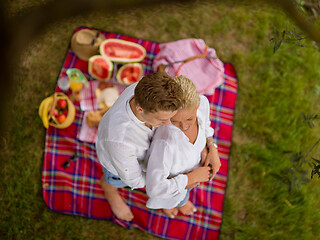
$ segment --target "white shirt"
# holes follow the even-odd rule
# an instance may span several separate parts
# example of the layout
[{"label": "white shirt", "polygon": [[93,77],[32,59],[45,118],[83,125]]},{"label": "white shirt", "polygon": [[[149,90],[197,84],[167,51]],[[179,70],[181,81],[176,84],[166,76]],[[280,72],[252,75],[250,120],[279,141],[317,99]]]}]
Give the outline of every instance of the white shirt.
[{"label": "white shirt", "polygon": [[146,178],[146,189],[149,199],[147,202],[147,207],[155,209],[170,209],[176,207],[184,198],[187,192],[185,188],[188,182],[188,178],[185,174],[198,167],[201,159],[201,153],[206,145],[206,138],[212,136],[214,131],[210,126],[211,123],[209,118],[210,112],[210,107],[208,99],[204,96],[200,94],[200,104],[197,113],[198,126],[199,125],[197,138],[194,144],[190,143],[188,137],[178,128],[171,124],[168,126],[165,125],[158,127],[152,140],[152,142],[146,158],[148,162]]},{"label": "white shirt", "polygon": [[98,128],[98,135],[96,143],[96,148],[98,160],[102,166],[112,173],[120,177],[123,182],[133,189],[136,188],[141,188],[145,186],[145,167],[144,160],[152,137],[154,133],[154,129],[149,128],[134,115],[130,107],[129,102],[134,97],[134,90],[137,84],[136,83],[127,87],[112,106],[103,117]]}]

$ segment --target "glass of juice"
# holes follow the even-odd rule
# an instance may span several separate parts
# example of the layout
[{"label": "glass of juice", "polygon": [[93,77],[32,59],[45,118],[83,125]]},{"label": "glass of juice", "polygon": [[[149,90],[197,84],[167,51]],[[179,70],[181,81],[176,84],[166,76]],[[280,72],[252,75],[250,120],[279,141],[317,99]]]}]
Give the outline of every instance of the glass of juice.
[{"label": "glass of juice", "polygon": [[82,74],[81,70],[74,68],[72,68],[67,70],[67,74],[69,79],[70,84],[69,88],[72,90],[72,93],[74,100],[80,100],[81,98],[81,90],[83,89],[84,85],[88,85],[88,82],[84,75]]}]

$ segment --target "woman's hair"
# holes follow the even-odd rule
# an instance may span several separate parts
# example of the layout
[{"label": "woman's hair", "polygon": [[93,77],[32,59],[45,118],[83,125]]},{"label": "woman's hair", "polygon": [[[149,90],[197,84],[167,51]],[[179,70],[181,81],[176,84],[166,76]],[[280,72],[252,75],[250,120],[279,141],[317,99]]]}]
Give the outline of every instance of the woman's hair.
[{"label": "woman's hair", "polygon": [[195,86],[191,80],[186,77],[182,75],[175,77],[174,79],[180,86],[182,90],[183,94],[183,99],[184,99],[181,109],[194,108],[198,108],[198,107],[200,103],[199,93],[197,91]]},{"label": "woman's hair", "polygon": [[167,74],[163,72],[157,72],[155,73],[146,75],[139,81],[136,87],[134,92],[134,96],[136,104],[141,106],[144,111],[153,113],[160,111],[175,111],[181,108],[181,106],[183,103],[183,93],[181,88],[179,84],[171,77]]}]

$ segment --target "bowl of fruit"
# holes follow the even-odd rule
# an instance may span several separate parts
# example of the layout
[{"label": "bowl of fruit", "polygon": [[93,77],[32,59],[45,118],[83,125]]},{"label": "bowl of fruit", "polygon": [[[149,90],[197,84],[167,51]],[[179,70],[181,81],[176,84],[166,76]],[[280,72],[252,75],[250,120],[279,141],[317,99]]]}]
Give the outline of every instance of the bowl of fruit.
[{"label": "bowl of fruit", "polygon": [[66,128],[70,126],[74,120],[75,116],[75,107],[71,100],[63,93],[59,92],[55,93],[49,97],[45,98],[41,103],[39,109],[39,115],[42,120],[43,124],[45,128],[48,128],[49,126],[50,125],[57,128],[62,129]]}]

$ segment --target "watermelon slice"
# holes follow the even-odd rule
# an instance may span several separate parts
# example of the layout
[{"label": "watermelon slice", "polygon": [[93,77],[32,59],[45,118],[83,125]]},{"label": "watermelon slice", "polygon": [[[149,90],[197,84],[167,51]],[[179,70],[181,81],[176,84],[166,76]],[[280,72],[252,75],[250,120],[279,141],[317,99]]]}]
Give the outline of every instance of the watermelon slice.
[{"label": "watermelon slice", "polygon": [[138,63],[128,63],[120,67],[117,73],[116,78],[118,82],[127,85],[129,85],[136,82],[140,80],[144,73],[143,67],[142,64]]},{"label": "watermelon slice", "polygon": [[127,63],[134,62],[139,62],[143,60],[146,56],[146,51],[144,47],[136,43],[118,39],[107,39],[102,42],[100,46],[100,53],[101,55],[106,57],[112,61],[117,62]]},{"label": "watermelon slice", "polygon": [[110,79],[112,75],[113,65],[111,61],[107,58],[100,55],[96,55],[90,58],[89,57],[88,71],[90,75],[96,79],[103,81],[106,81]]}]

